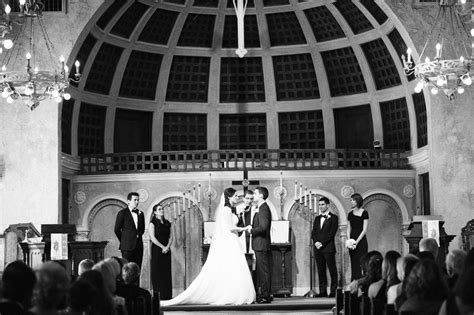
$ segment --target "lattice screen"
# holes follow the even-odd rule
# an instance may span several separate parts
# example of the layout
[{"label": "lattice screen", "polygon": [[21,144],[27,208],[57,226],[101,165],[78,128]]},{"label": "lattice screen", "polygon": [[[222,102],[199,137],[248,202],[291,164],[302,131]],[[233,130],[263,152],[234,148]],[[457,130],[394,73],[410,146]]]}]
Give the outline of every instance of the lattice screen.
[{"label": "lattice screen", "polygon": [[[90,61],[89,58],[92,49],[97,41],[97,40],[92,34],[88,34],[77,54],[76,59],[77,60],[79,61],[82,66],[83,69],[87,61]],[[76,67],[72,67],[71,71],[70,72],[69,78],[74,78],[76,73]],[[77,87],[78,83],[71,81],[71,85]]]},{"label": "lattice screen", "polygon": [[374,0],[360,0],[360,2],[371,14],[377,21],[380,25],[381,25],[386,22],[388,18],[387,16]]},{"label": "lattice screen", "polygon": [[197,14],[192,13],[188,15],[188,16],[181,32],[180,37],[178,41],[178,46],[195,47],[206,47],[211,48],[214,34],[215,15]]},{"label": "lattice screen", "polygon": [[207,114],[168,113],[165,113],[163,121],[163,151],[179,151],[202,150],[207,150]]},{"label": "lattice screen", "polygon": [[94,92],[102,94],[108,94],[113,80],[117,64],[119,62],[121,55],[124,49],[107,43],[103,43],[96,56],[94,62],[88,75],[86,83],[84,89],[87,91]]},{"label": "lattice screen", "polygon": [[136,26],[138,22],[149,8],[150,7],[139,2],[134,2],[125,12],[116,23],[112,28],[111,33],[120,37],[129,38]]},{"label": "lattice screen", "polygon": [[169,39],[177,18],[179,14],[178,12],[162,9],[157,9],[150,18],[147,22],[138,38],[139,41],[155,44],[165,45],[168,43]]},{"label": "lattice screen", "polygon": [[359,34],[367,31],[373,29],[373,27],[370,22],[360,10],[355,6],[351,0],[337,0],[334,4],[343,16],[347,22],[354,33],[355,34]]},{"label": "lattice screen", "polygon": [[310,24],[316,39],[318,42],[322,42],[339,38],[346,37],[341,27],[332,14],[326,6],[319,6],[305,10],[303,10]]},{"label": "lattice screen", "polygon": [[427,115],[425,99],[423,93],[413,93],[412,96],[414,104],[416,116],[417,130],[417,136],[418,148],[422,147],[428,144],[427,120]]},{"label": "lattice screen", "polygon": [[119,0],[115,0],[107,9],[102,15],[99,19],[96,24],[99,28],[104,29],[105,29],[108,24],[117,13],[123,6],[126,2],[126,1]]},{"label": "lattice screen", "polygon": [[210,58],[206,57],[180,56],[174,56],[169,77],[166,97],[166,101],[194,102],[207,102],[208,96],[209,75],[210,63]]},{"label": "lattice screen", "polygon": [[366,92],[367,90],[362,72],[352,47],[337,49],[338,50],[325,51],[321,53],[328,78],[331,96],[338,96],[354,94]]},{"label": "lattice screen", "polygon": [[300,25],[295,13],[291,11],[281,13],[265,14],[268,26],[268,30],[270,38],[270,42],[271,46],[278,46],[295,45],[306,44],[306,39]]},{"label": "lattice screen", "polygon": [[61,147],[63,153],[72,154],[71,132],[72,122],[72,118],[74,106],[74,98],[69,100],[63,100],[62,104],[61,123]]},{"label": "lattice screen", "polygon": [[324,127],[322,110],[314,110],[316,111],[290,112],[279,113],[279,126],[280,148],[283,149],[325,149]]},{"label": "lattice screen", "polygon": [[[259,29],[256,16],[246,14],[244,18],[244,40],[246,48],[251,48],[260,47]],[[225,19],[222,42],[222,48],[238,48],[237,20],[236,15],[226,15]]]},{"label": "lattice screen", "polygon": [[296,55],[288,55],[274,56],[273,59],[274,70],[278,101],[288,100],[316,99],[320,97],[318,84],[314,67],[311,56],[310,54],[298,54]]},{"label": "lattice screen", "polygon": [[104,133],[105,125],[106,107],[86,103],[82,102],[80,106],[80,110],[78,128],[78,155],[89,154],[97,154],[104,153]]},{"label": "lattice screen", "polygon": [[220,147],[221,150],[236,149],[267,149],[266,116],[265,114],[221,114],[220,117],[219,127],[220,131],[219,133]]},{"label": "lattice screen", "polygon": [[408,112],[406,98],[400,98],[393,100],[380,102],[380,106],[382,118],[384,139],[384,149],[399,149],[407,151],[411,149],[409,116]]},{"label": "lattice screen", "polygon": [[263,70],[262,65],[262,61],[260,57],[248,57],[244,58],[232,57],[221,59],[220,95],[220,103],[237,102],[265,102],[265,90]]}]

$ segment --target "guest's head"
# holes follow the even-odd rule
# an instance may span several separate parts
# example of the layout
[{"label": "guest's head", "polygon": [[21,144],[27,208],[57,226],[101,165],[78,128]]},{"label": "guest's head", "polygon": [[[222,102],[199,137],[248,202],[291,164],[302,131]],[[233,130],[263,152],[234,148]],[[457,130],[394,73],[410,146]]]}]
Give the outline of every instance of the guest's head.
[{"label": "guest's head", "polygon": [[[255,199],[257,202],[261,200],[266,200],[268,197],[269,193],[267,188],[262,186],[259,186],[255,188]],[[257,199],[257,195],[259,196]]]},{"label": "guest's head", "polygon": [[463,303],[464,304],[470,307],[471,311],[474,311],[474,265],[466,265],[464,271],[457,281],[454,291],[455,295],[460,298]]},{"label": "guest's head", "polygon": [[397,261],[397,274],[398,278],[400,281],[404,281],[405,277],[410,273],[414,265],[418,262],[419,258],[416,256],[412,254],[408,254],[406,255],[398,258]]},{"label": "guest's head", "polygon": [[134,262],[130,262],[126,264],[125,264],[122,269],[122,276],[126,284],[131,284],[138,285],[139,280],[140,276],[140,270],[139,266],[135,263]]},{"label": "guest's head", "polygon": [[78,266],[78,274],[79,276],[86,271],[91,270],[93,266],[96,263],[91,259],[87,259],[89,258],[81,260]]},{"label": "guest's head", "polygon": [[100,311],[96,313],[92,313],[97,315],[106,314],[115,314],[114,306],[113,304],[112,295],[106,287],[105,284],[104,279],[100,271],[93,269],[83,273],[78,279],[79,280],[85,281],[91,284],[95,288],[97,293],[97,297],[99,301],[99,307]]},{"label": "guest's head", "polygon": [[371,257],[376,256],[382,257],[382,254],[378,251],[374,250],[369,252],[362,255],[362,256],[360,260],[361,272],[364,277],[367,276],[368,264]]},{"label": "guest's head", "polygon": [[446,257],[446,270],[449,276],[451,277],[455,275],[459,275],[463,272],[464,268],[464,264],[466,259],[467,254],[465,251],[461,250],[452,250],[454,251],[450,251]]},{"label": "guest's head", "polygon": [[380,280],[382,276],[382,266],[383,258],[380,252],[376,251],[373,251],[368,260],[367,267],[367,272],[365,277],[361,280],[359,288],[363,292],[368,292],[369,285],[375,282]]},{"label": "guest's head", "polygon": [[116,289],[116,279],[117,275],[112,264],[108,263],[105,261],[100,261],[100,262],[96,264],[93,266],[93,270],[96,270],[100,272],[102,276],[104,285],[109,294],[112,295],[115,293]]},{"label": "guest's head", "polygon": [[42,264],[36,271],[37,281],[34,293],[34,305],[39,313],[58,310],[65,306],[65,302],[69,288],[69,278],[64,267],[55,261],[50,261]]},{"label": "guest's head", "polygon": [[433,238],[422,238],[419,242],[419,252],[427,252],[425,251],[432,253],[433,256],[435,260],[436,260],[438,256],[438,252],[439,248],[437,241]]},{"label": "guest's head", "polygon": [[99,314],[99,305],[103,302],[99,299],[100,295],[98,289],[90,282],[83,278],[79,278],[72,284],[69,293],[69,303],[70,313],[77,314]]},{"label": "guest's head", "polygon": [[238,199],[238,197],[234,188],[230,187],[224,190],[224,206],[226,206],[232,208],[237,203]]},{"label": "guest's head", "polygon": [[383,260],[382,265],[382,279],[386,280],[387,286],[388,287],[389,287],[395,284],[399,283],[399,281],[397,277],[397,259],[401,257],[400,253],[396,251],[391,250],[386,253]]},{"label": "guest's head", "polygon": [[434,260],[420,259],[415,265],[407,277],[407,281],[404,290],[407,298],[415,298],[421,300],[436,300],[441,301],[445,299],[448,291],[446,282],[441,270]]},{"label": "guest's head", "polygon": [[252,190],[248,190],[245,192],[244,199],[244,205],[246,206],[250,206],[252,203],[254,199],[254,192]]},{"label": "guest's head", "polygon": [[155,204],[152,209],[153,213],[153,216],[158,219],[162,220],[164,217],[164,208],[159,204]]},{"label": "guest's head", "polygon": [[351,195],[351,203],[353,208],[361,208],[363,204],[363,200],[362,196],[358,193],[354,193],[356,194]]},{"label": "guest's head", "polygon": [[3,286],[3,297],[7,299],[15,301],[21,304],[23,307],[28,308],[31,306],[31,299],[33,294],[33,290],[36,282],[36,278],[35,274],[32,269],[23,262],[19,260],[10,263],[6,267],[4,271],[2,276]]}]

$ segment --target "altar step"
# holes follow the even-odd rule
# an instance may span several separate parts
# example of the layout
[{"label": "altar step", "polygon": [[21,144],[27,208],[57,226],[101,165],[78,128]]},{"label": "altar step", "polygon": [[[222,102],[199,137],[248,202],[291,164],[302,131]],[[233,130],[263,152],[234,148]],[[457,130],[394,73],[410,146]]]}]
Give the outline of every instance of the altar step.
[{"label": "altar step", "polygon": [[270,304],[262,304],[240,305],[236,306],[230,305],[221,306],[203,305],[189,305],[162,307],[161,310],[163,315],[203,315],[207,314],[218,315],[235,315],[246,314],[277,315],[287,314],[312,315],[316,314],[323,315],[328,315],[333,314],[332,309],[335,305],[335,298],[316,298],[294,297],[289,298],[277,298]]}]

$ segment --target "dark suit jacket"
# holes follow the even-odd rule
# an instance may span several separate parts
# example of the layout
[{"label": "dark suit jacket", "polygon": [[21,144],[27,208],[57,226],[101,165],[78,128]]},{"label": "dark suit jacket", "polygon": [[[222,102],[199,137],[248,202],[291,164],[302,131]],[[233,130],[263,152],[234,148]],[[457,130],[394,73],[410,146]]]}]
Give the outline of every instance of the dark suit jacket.
[{"label": "dark suit jacket", "polygon": [[313,225],[312,236],[313,244],[317,242],[322,242],[323,247],[318,250],[321,252],[325,252],[327,253],[336,252],[335,241],[334,243],[335,236],[337,232],[338,226],[338,216],[337,216],[329,212],[329,216],[324,222],[322,228],[320,223],[321,219],[321,215],[318,215],[315,219]]},{"label": "dark suit jacket", "polygon": [[252,249],[255,251],[267,251],[271,250],[271,239],[270,234],[272,218],[271,217],[271,213],[268,205],[265,201],[264,203],[260,205],[258,212],[254,215],[251,233],[252,235]]},{"label": "dark suit jacket", "polygon": [[[239,227],[245,227],[251,224],[251,205],[249,211],[246,212],[244,211],[242,216],[239,215],[239,221],[237,225]],[[246,231],[245,233],[246,237],[246,243],[249,244],[250,238],[250,233]],[[247,246],[246,251],[248,254],[249,249]],[[239,237],[241,234],[242,233],[239,233]]]},{"label": "dark suit jacket", "polygon": [[125,298],[127,309],[128,314],[131,315],[135,314],[140,315],[151,315],[151,296],[150,292],[142,288],[137,285],[128,284],[124,284],[117,288],[116,294]]},{"label": "dark suit jacket", "polygon": [[141,238],[144,232],[145,228],[145,224],[144,215],[142,211],[139,212],[138,217],[138,228],[136,228],[132,215],[128,207],[119,211],[116,218],[114,230],[115,233],[120,242],[120,246],[119,249],[124,250],[134,250],[138,241],[142,242]]}]

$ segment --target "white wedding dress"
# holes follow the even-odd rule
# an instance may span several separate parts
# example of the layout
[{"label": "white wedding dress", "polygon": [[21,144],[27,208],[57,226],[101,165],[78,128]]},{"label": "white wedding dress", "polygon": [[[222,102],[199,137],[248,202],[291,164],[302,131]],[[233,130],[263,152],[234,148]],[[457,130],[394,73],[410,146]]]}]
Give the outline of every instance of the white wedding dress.
[{"label": "white wedding dress", "polygon": [[255,299],[256,295],[253,283],[249,269],[239,241],[238,235],[229,230],[237,225],[238,220],[237,216],[232,213],[230,207],[224,207],[223,197],[216,213],[215,231],[212,239],[207,259],[199,274],[185,291],[170,300],[164,300],[160,302],[162,306],[189,304],[235,305],[246,304],[251,304]]}]

